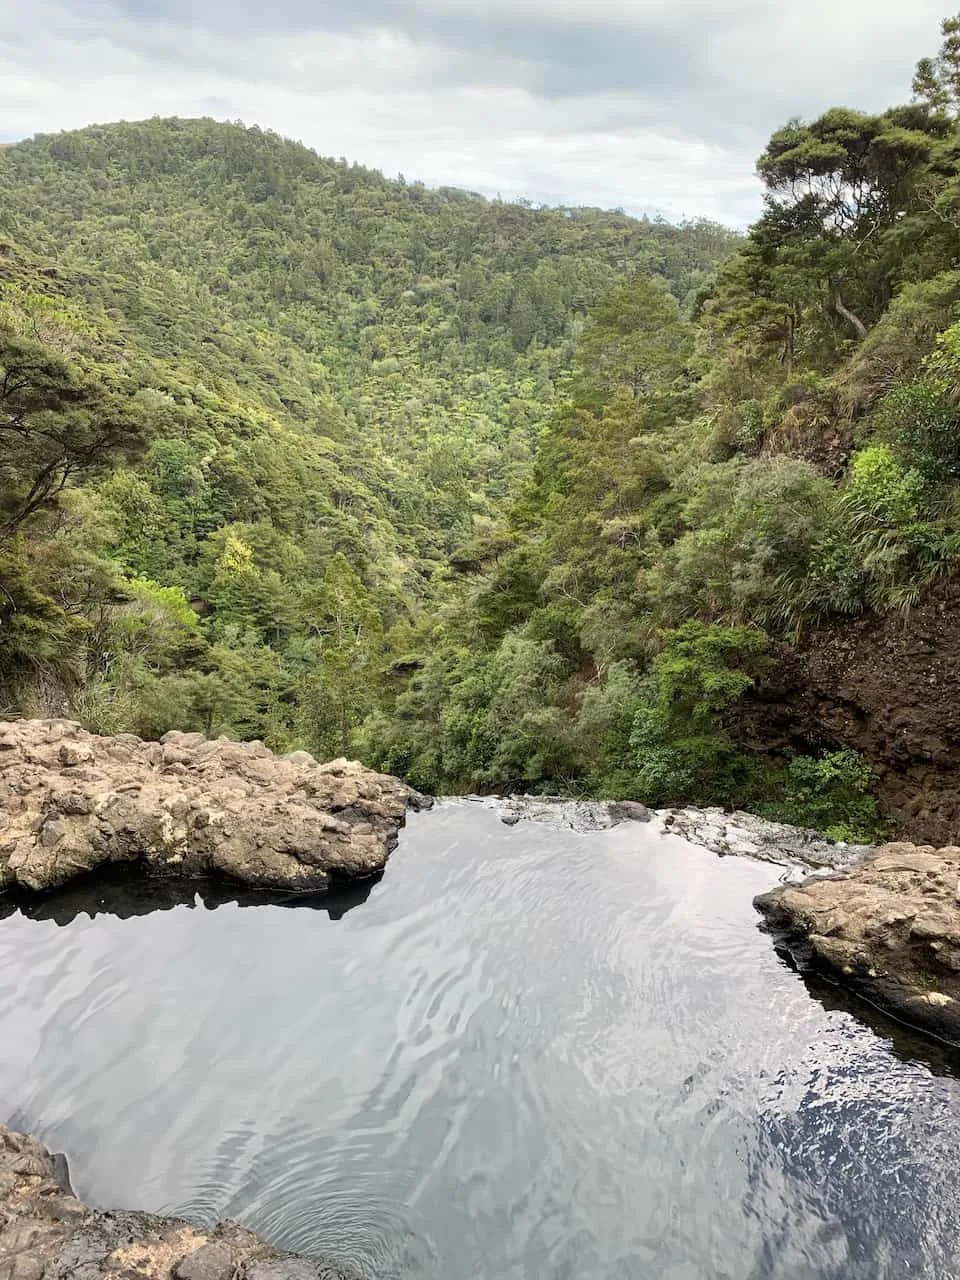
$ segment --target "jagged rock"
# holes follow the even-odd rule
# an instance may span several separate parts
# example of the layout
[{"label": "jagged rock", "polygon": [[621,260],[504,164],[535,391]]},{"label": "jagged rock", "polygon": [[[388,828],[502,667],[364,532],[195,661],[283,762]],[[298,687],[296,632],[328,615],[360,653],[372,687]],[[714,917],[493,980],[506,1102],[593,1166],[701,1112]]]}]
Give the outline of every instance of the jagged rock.
[{"label": "jagged rock", "polygon": [[872,846],[852,845],[832,842],[816,831],[776,822],[740,811],[728,813],[721,808],[688,808],[661,810],[656,812],[665,831],[706,847],[720,855],[738,855],[779,864],[803,863],[810,866],[838,868],[849,865],[870,852]]},{"label": "jagged rock", "polygon": [[759,896],[754,902],[779,945],[792,956],[799,967],[817,971],[914,1026],[960,1045],[960,847],[935,848],[894,842],[877,848],[858,864],[835,875],[812,877]]},{"label": "jagged rock", "polygon": [[130,734],[100,738],[63,719],[0,722],[0,890],[47,891],[109,863],[134,863],[151,872],[185,877],[220,876],[262,889],[315,892],[328,888],[332,878],[368,878],[382,871],[408,810],[432,803],[396,779],[342,759],[320,765],[306,751],[279,758],[260,742],[212,741],[197,733],[167,733],[160,742],[145,742]]},{"label": "jagged rock", "polygon": [[36,1138],[12,1131],[0,1123],[0,1280],[163,1280],[307,1280],[360,1280],[354,1271],[275,1250],[252,1232],[232,1222],[220,1223],[210,1231],[181,1220],[132,1211],[102,1212],[89,1208],[76,1198],[55,1159]]}]

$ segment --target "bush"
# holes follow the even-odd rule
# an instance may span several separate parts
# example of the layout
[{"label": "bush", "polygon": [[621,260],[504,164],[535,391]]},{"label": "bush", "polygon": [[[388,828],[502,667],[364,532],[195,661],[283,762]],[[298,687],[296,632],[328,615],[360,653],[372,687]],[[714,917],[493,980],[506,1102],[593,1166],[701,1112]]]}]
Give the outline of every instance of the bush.
[{"label": "bush", "polygon": [[757,766],[734,745],[725,728],[725,714],[753,684],[753,675],[747,669],[763,651],[768,640],[764,632],[754,627],[729,627],[691,622],[665,635],[663,649],[653,661],[647,703],[635,712],[629,742],[634,754],[640,798],[653,805],[691,802],[729,804],[740,803],[751,788]]},{"label": "bush", "polygon": [[860,754],[850,749],[844,749],[816,758],[804,755],[796,756],[787,767],[782,800],[764,806],[763,811],[769,817],[822,831],[831,839],[853,843],[871,843],[882,836],[883,826],[875,797],[870,793],[873,777],[869,766]]},{"label": "bush", "polygon": [[753,792],[759,766],[740,751],[718,724],[704,725],[700,732],[691,731],[689,724],[686,733],[678,722],[660,707],[646,705],[635,713],[629,742],[635,754],[637,795],[646,803],[653,806],[693,803],[738,806]]},{"label": "bush", "polygon": [[927,377],[897,387],[885,397],[878,411],[877,422],[880,429],[907,463],[929,485],[960,478],[960,413],[951,397],[948,382]]}]

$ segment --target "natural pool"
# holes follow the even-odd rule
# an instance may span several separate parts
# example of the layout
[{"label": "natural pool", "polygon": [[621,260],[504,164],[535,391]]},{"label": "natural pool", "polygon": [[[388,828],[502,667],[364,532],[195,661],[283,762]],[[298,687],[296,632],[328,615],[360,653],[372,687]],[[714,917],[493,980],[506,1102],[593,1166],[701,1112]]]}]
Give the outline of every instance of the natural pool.
[{"label": "natural pool", "polygon": [[870,1280],[960,1277],[960,1086],[952,1059],[823,991],[810,991],[759,931],[750,899],[777,879],[775,867],[715,855],[637,823],[586,834],[525,822],[507,828],[488,807],[454,801],[412,816],[381,882],[317,906],[181,903],[155,912],[123,892],[91,887],[0,921],[0,1117],[68,1153],[76,1191],[95,1203],[181,1213],[202,1220],[237,1216],[279,1245],[349,1261],[371,1277],[488,1280]]}]

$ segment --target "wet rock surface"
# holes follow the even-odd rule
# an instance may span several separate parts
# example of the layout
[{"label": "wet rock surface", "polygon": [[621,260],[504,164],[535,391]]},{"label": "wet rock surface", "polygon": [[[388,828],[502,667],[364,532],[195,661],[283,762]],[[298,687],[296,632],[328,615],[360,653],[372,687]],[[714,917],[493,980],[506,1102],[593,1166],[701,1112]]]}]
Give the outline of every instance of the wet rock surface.
[{"label": "wet rock surface", "polygon": [[872,846],[835,843],[817,831],[784,824],[739,811],[728,813],[720,808],[684,808],[653,810],[636,801],[598,801],[576,800],[565,797],[516,795],[508,797],[471,796],[467,798],[497,812],[505,826],[529,821],[586,833],[605,830],[629,821],[652,822],[667,834],[677,835],[722,856],[742,856],[789,867],[840,868],[851,865],[872,851]]},{"label": "wet rock surface", "polygon": [[135,1211],[103,1212],[86,1207],[71,1191],[62,1157],[53,1157],[38,1140],[0,1125],[0,1280],[178,1280],[357,1280],[355,1273],[327,1263],[301,1258],[273,1249],[253,1233],[229,1221],[207,1230],[179,1219],[159,1217]]},{"label": "wet rock surface", "polygon": [[373,877],[383,870],[409,808],[429,807],[430,801],[399,781],[343,759],[320,765],[306,751],[278,757],[260,742],[212,741],[197,733],[169,733],[159,742],[145,742],[132,735],[95,736],[67,720],[0,721],[0,892],[35,892],[52,889],[111,864],[134,864],[150,873],[181,877],[219,877],[260,889],[315,893],[326,890],[332,882]]},{"label": "wet rock surface", "polygon": [[934,847],[892,842],[871,852],[861,862],[837,874],[810,878],[798,884],[789,884],[754,899],[776,941],[801,969],[812,970],[842,985],[909,1024],[955,1044],[960,1044],[960,846]]},{"label": "wet rock surface", "polygon": [[782,865],[802,864],[818,868],[841,868],[857,862],[872,851],[872,846],[834,843],[816,831],[780,823],[739,811],[728,813],[719,808],[688,808],[656,811],[664,831],[705,847],[722,856],[731,855],[743,856]]},{"label": "wet rock surface", "polygon": [[559,796],[534,796],[514,795],[509,797],[471,796],[467,799],[496,811],[505,825],[512,826],[522,821],[533,821],[551,826],[583,832],[606,830],[627,821],[649,821],[653,815],[644,805],[633,801],[588,801]]}]

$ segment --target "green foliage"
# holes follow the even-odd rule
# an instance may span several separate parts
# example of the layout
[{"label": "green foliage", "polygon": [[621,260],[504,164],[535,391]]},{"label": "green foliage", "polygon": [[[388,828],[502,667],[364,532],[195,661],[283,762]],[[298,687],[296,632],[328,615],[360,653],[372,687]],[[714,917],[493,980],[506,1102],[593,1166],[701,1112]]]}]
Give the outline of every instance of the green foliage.
[{"label": "green foliage", "polygon": [[[325,158],[267,132],[209,121],[151,120],[34,139],[0,152],[0,693],[6,706],[71,708],[93,725],[156,734],[172,726],[259,736],[282,746],[302,743],[324,754],[344,752],[360,722],[394,692],[388,669],[403,635],[453,594],[447,558],[484,529],[496,530],[501,503],[529,470],[537,437],[552,412],[587,310],[629,274],[658,277],[664,315],[697,289],[737,237],[702,222],[685,228],[586,209],[533,209],[387,180],[377,173]],[[491,601],[490,640],[523,618],[521,573],[514,606]],[[64,527],[66,498],[83,494],[85,514]],[[516,745],[503,752],[503,767],[523,774]],[[472,767],[478,778],[491,763],[480,751]]]},{"label": "green foliage", "polygon": [[82,479],[141,452],[151,425],[150,399],[130,383],[115,390],[84,375],[80,368],[52,352],[43,343],[19,337],[14,330],[0,328],[0,538],[11,538],[33,514],[54,507],[68,480]]},{"label": "green foliage", "polygon": [[749,785],[755,768],[731,739],[725,727],[729,711],[755,683],[751,667],[767,645],[765,632],[753,627],[726,627],[693,621],[663,636],[663,647],[652,661],[649,703],[636,710],[629,741],[635,757],[639,795],[645,802],[658,805],[682,802],[693,793],[705,803],[735,804]]},{"label": "green foliage", "polygon": [[857,615],[908,607],[960,559],[960,124],[957,119],[960,19],[947,20],[941,53],[917,67],[916,102],[872,114],[839,107],[775,131],[758,163],[767,191],[764,213],[744,239],[702,222],[681,227],[588,209],[535,209],[386,179],[259,130],[200,121],[158,120],[41,138],[0,151],[0,326],[7,379],[0,429],[12,443],[0,457],[0,687],[6,707],[71,707],[93,726],[157,734],[175,725],[360,756],[429,790],[532,790],[631,796],[649,801],[760,805],[836,832],[877,831],[868,769],[838,742],[823,757],[766,758],[753,702],[774,648]]},{"label": "green foliage", "polygon": [[852,843],[871,843],[882,837],[883,829],[875,798],[870,794],[873,778],[869,765],[856,751],[846,749],[827,753],[818,758],[802,755],[794,757],[789,763],[782,784],[782,797],[764,807],[764,813],[773,818],[822,831],[832,839]]},{"label": "green foliage", "polygon": [[890,527],[909,525],[918,519],[922,479],[916,471],[903,468],[887,445],[875,444],[860,451],[852,458],[849,481],[844,496],[853,526]]},{"label": "green foliage", "polygon": [[[952,117],[957,28],[949,21],[940,60],[918,68],[918,102],[871,114],[835,107],[811,122],[793,121],[774,134],[758,164],[768,192],[764,215],[684,311],[656,281],[636,272],[594,307],[580,333],[566,394],[538,438],[531,474],[502,509],[490,555],[474,555],[458,598],[444,614],[443,637],[363,731],[395,746],[391,760],[434,785],[534,785],[634,796],[656,803],[776,804],[794,819],[860,834],[877,828],[868,775],[843,748],[783,765],[762,755],[763,727],[748,707],[765,669],[766,634],[782,644],[857,614],[907,608],[959,558],[956,387],[960,378],[960,134]],[[520,687],[509,682],[506,659],[533,644],[558,664]],[[541,723],[547,754],[523,745],[536,766],[522,778],[516,726]],[[514,337],[519,350],[526,340],[519,309]]]},{"label": "green foliage", "polygon": [[858,410],[868,409],[887,392],[919,372],[942,331],[952,324],[960,313],[960,272],[949,270],[924,280],[905,283],[840,375],[844,393]]},{"label": "green foliage", "polygon": [[933,58],[927,57],[922,59],[917,67],[913,82],[914,96],[939,112],[948,112],[956,118],[960,113],[960,15],[942,20],[941,29],[943,41],[939,54]]},{"label": "green foliage", "polygon": [[753,683],[753,677],[740,665],[765,649],[767,638],[763,631],[754,627],[726,627],[693,621],[665,635],[662,649],[653,660],[652,669],[658,692],[658,703],[665,713],[696,726],[713,723],[717,713],[725,710],[740,698]]}]

